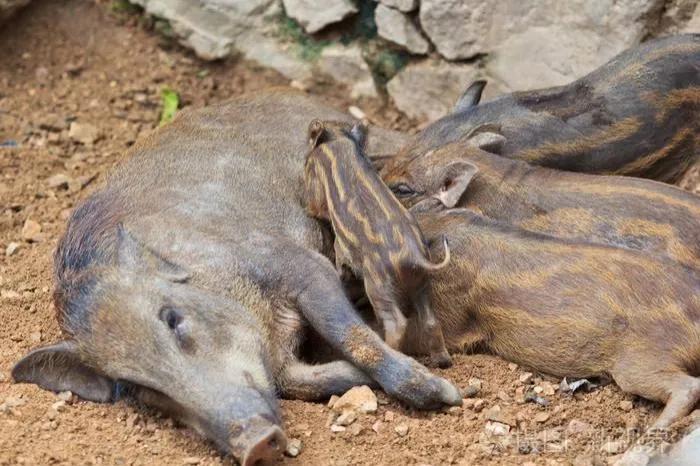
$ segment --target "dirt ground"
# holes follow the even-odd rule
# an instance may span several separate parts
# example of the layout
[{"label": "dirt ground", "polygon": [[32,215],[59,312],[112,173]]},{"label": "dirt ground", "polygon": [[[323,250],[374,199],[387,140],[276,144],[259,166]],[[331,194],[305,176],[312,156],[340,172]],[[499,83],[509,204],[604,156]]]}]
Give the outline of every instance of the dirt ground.
[{"label": "dirt ground", "polygon": [[[58,396],[32,386],[11,384],[10,366],[31,348],[60,339],[51,301],[51,256],[70,209],[96,187],[132,142],[157,126],[161,87],[168,86],[180,92],[184,105],[200,106],[264,87],[288,84],[287,80],[273,72],[233,59],[218,64],[205,63],[143,28],[134,17],[117,16],[110,11],[108,2],[38,0],[0,31],[0,145],[0,230],[0,464],[207,464],[233,464],[232,460],[218,454],[211,444],[171,420],[123,401],[109,406],[69,399],[65,406],[54,406]],[[282,401],[287,434],[303,442],[300,456],[283,460],[287,464],[311,465],[398,464],[605,464],[612,461],[658,413],[658,406],[622,393],[614,384],[569,395],[558,392],[559,381],[535,373],[530,380],[526,370],[489,355],[457,355],[455,367],[439,372],[465,388],[473,377],[480,380],[481,390],[463,408],[437,413],[415,412],[380,395],[379,411],[356,420],[357,427],[333,434],[328,423],[330,411],[324,404]],[[340,109],[358,104],[376,124],[406,130],[414,126],[389,105],[379,102],[349,102],[343,89],[320,81],[311,89]],[[67,129],[71,122],[94,125],[99,133],[79,136],[86,144],[74,142]],[[647,441],[672,442],[691,420],[687,419],[674,429]],[[550,403],[546,407],[522,400],[524,392],[535,389]],[[501,426],[488,423],[490,417],[512,426],[506,435],[489,436],[486,430]],[[698,192],[697,171],[683,186]],[[27,220],[37,222],[42,231],[23,229]],[[20,247],[9,256],[4,250],[14,242]]]}]

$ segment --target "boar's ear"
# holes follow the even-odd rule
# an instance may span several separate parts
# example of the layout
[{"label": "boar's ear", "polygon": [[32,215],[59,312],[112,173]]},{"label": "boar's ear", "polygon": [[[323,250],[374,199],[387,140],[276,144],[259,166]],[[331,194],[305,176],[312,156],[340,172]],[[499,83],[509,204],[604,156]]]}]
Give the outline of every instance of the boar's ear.
[{"label": "boar's ear", "polygon": [[34,349],[17,363],[12,370],[12,378],[19,383],[33,383],[43,388],[57,392],[70,391],[87,400],[99,402],[107,402],[112,400],[113,389],[115,385],[112,380],[100,374],[82,362],[80,358],[74,342],[70,340],[65,340],[55,344]]},{"label": "boar's ear", "polygon": [[185,269],[173,263],[162,257],[157,253],[144,245],[136,238],[120,223],[118,226],[118,261],[119,265],[133,270],[137,270],[154,273],[168,280],[179,283],[187,281],[191,275]]},{"label": "boar's ear", "polygon": [[460,112],[476,105],[480,102],[483,90],[487,84],[487,80],[476,80],[469,86],[458,100],[454,108],[454,113]]},{"label": "boar's ear", "polygon": [[479,149],[496,154],[501,154],[503,146],[507,139],[502,135],[500,126],[495,124],[484,124],[479,126],[478,126],[469,132],[466,137],[468,144]]},{"label": "boar's ear", "polygon": [[443,171],[441,177],[441,187],[438,193],[434,197],[440,200],[445,207],[450,208],[455,207],[466,190],[469,184],[478,171],[478,167],[470,162],[458,161],[449,164]]},{"label": "boar's ear", "polygon": [[326,129],[324,124],[320,119],[315,119],[310,122],[308,130],[308,137],[310,148],[313,149],[315,148],[323,142],[322,137]]}]

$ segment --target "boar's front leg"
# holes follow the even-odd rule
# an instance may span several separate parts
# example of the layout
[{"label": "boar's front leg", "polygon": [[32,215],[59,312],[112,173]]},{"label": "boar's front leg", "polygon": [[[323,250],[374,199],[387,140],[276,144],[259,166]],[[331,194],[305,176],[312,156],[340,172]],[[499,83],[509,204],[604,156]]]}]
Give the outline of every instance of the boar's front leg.
[{"label": "boar's front leg", "polygon": [[298,360],[288,361],[278,379],[278,386],[283,397],[293,399],[299,399],[307,401],[316,401],[326,399],[334,395],[340,395],[353,387],[363,385],[377,385],[372,379],[356,367],[346,361],[335,361],[328,363],[315,365],[307,364]]},{"label": "boar's front leg", "polygon": [[[448,381],[432,374],[424,367],[411,358],[391,348],[364,322],[346,297],[341,283],[331,263],[320,254],[293,245],[289,245],[270,257],[285,257],[290,258],[279,278],[283,281],[290,297],[314,329],[349,361],[379,383],[387,393],[415,407],[422,409],[432,409],[445,405],[461,405],[461,397],[458,389]],[[304,270],[305,274],[301,276],[298,270]]]}]

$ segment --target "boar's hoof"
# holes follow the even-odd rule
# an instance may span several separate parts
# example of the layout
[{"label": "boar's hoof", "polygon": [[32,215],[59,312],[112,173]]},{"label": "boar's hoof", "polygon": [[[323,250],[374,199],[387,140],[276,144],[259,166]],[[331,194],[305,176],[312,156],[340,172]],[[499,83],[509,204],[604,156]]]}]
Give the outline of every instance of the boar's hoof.
[{"label": "boar's hoof", "polygon": [[428,363],[428,367],[435,367],[443,369],[451,367],[453,363],[451,356],[446,351],[443,352],[431,354]]}]

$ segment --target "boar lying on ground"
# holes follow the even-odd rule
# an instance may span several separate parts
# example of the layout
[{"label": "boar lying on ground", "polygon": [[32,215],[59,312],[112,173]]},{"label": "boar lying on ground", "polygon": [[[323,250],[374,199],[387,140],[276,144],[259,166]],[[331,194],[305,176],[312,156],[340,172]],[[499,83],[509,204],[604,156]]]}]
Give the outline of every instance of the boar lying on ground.
[{"label": "boar lying on ground", "polygon": [[383,165],[382,178],[406,207],[416,206],[424,200],[436,197],[446,207],[468,207],[494,219],[529,230],[577,240],[634,249],[667,257],[700,271],[700,198],[675,187],[650,180],[574,173],[533,166],[521,161],[503,158],[473,147],[467,140],[452,143],[418,156],[399,155]]},{"label": "boar lying on ground", "polygon": [[346,266],[357,276],[363,278],[365,290],[378,321],[382,326],[387,343],[394,349],[400,348],[407,324],[404,309],[419,320],[421,328],[419,334],[427,338],[431,365],[448,368],[452,362],[445,346],[442,333],[430,305],[429,275],[449,263],[449,250],[445,242],[444,260],[439,264],[431,263],[427,246],[415,219],[396,199],[379,177],[365,153],[366,126],[362,123],[352,124],[314,120],[309,127],[310,150],[305,163],[305,192],[307,209],[312,216],[331,222],[335,235],[335,262],[340,272]]},{"label": "boar lying on ground", "polygon": [[426,237],[436,239],[448,231],[453,261],[433,279],[434,309],[442,323],[448,347],[453,350],[476,347],[489,350],[509,360],[556,376],[583,377],[610,375],[624,391],[666,403],[666,407],[655,423],[654,427],[665,427],[691,410],[700,398],[700,308],[700,273],[665,259],[650,258],[639,252],[560,239],[515,228],[486,218],[467,209],[453,209],[442,213],[424,212],[417,217]]},{"label": "boar lying on ground", "polygon": [[[278,457],[284,449],[286,439],[281,429],[276,395],[307,399],[323,399],[357,385],[377,383],[389,394],[417,408],[430,408],[462,403],[458,388],[389,346],[366,325],[349,302],[333,265],[321,252],[330,249],[321,224],[307,215],[302,204],[303,168],[307,146],[303,130],[314,117],[344,121],[348,117],[298,93],[268,91],[195,111],[182,111],[173,123],[162,127],[135,145],[130,157],[102,187],[75,209],[55,254],[55,303],[65,341],[29,352],[13,369],[13,379],[57,391],[69,390],[88,400],[109,401],[119,392],[117,380],[130,383],[144,402],[161,407],[200,431],[247,466]],[[310,331],[319,335],[345,359],[312,366],[297,359],[297,348]],[[379,142],[392,140],[392,135],[378,130]],[[370,137],[369,152],[391,152],[374,145]]]},{"label": "boar lying on ground", "polygon": [[700,153],[700,34],[688,34],[652,40],[624,52],[588,75],[568,85],[535,91],[518,92],[499,97],[492,101],[478,104],[485,81],[478,81],[471,86],[457,104],[454,113],[434,123],[417,138],[410,150],[414,154],[423,153],[467,135],[483,131],[500,133],[481,136],[490,140],[490,150],[506,157],[519,159],[538,165],[579,172],[639,176],[672,183],[679,179]]}]

